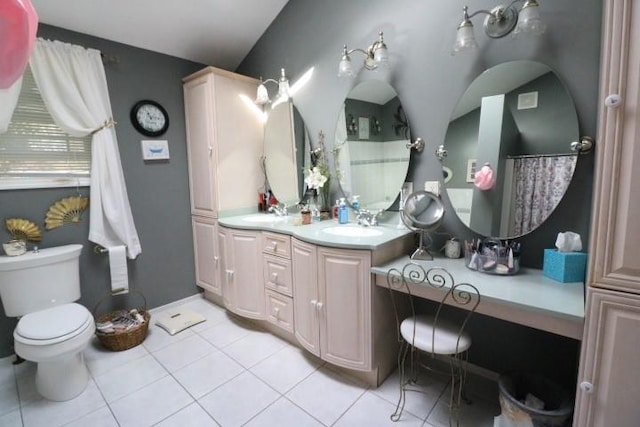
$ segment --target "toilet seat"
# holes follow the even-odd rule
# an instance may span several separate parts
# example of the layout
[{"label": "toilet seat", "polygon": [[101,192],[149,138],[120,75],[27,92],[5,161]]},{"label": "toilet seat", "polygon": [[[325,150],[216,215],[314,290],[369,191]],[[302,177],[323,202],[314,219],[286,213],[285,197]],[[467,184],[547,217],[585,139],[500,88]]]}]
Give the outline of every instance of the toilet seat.
[{"label": "toilet seat", "polygon": [[53,307],[43,310],[27,314],[21,318],[14,331],[14,338],[26,344],[37,346],[40,345],[44,346],[59,343],[73,338],[85,331],[89,327],[93,327],[93,318],[90,312],[82,305],[75,303],[70,303]]}]

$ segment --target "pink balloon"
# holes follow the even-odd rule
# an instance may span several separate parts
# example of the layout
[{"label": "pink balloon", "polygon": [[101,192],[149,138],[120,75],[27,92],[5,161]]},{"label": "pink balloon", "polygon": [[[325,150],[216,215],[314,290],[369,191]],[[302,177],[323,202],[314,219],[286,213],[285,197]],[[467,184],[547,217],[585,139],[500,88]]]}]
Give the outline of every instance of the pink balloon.
[{"label": "pink balloon", "polygon": [[486,163],[480,170],[475,173],[474,181],[474,185],[481,190],[488,190],[492,188],[495,184],[495,180],[494,173],[491,167]]},{"label": "pink balloon", "polygon": [[0,89],[8,89],[23,74],[28,62],[36,37],[38,21],[37,13],[29,0],[0,0],[0,53]]}]

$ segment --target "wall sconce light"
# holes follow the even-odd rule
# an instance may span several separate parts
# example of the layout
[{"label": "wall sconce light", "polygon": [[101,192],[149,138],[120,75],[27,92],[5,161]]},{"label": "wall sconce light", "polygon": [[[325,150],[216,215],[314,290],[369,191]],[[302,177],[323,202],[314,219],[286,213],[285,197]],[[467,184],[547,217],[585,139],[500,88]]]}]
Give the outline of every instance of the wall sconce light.
[{"label": "wall sconce light", "polygon": [[258,105],[263,105],[271,103],[268,92],[266,87],[266,83],[274,83],[278,84],[278,98],[284,101],[289,100],[289,81],[285,74],[285,69],[281,68],[281,75],[279,80],[269,79],[262,81],[257,90],[256,98],[254,102]]},{"label": "wall sconce light", "polygon": [[[485,19],[483,27],[486,34],[492,38],[501,38],[512,32],[514,35],[520,33],[528,33],[536,35],[541,35],[547,29],[545,24],[540,18],[538,0],[514,0],[507,6],[501,5],[497,6],[491,10],[479,10],[469,14],[467,5],[463,9],[463,19],[458,26],[457,30],[456,39],[453,48],[453,54],[477,48],[473,27],[471,18],[479,14],[484,14],[488,15]],[[519,11],[515,4],[521,1],[525,1],[522,7]]]},{"label": "wall sconce light", "polygon": [[377,135],[382,131],[380,122],[375,116],[371,116],[370,121],[370,130],[372,135]]},{"label": "wall sconce light", "polygon": [[354,76],[350,55],[355,52],[360,52],[365,56],[364,63],[364,67],[369,70],[375,70],[380,67],[384,67],[388,66],[388,51],[383,39],[383,32],[379,32],[379,38],[365,50],[357,48],[348,50],[346,43],[343,48],[342,58],[339,63],[338,77],[350,77]]},{"label": "wall sconce light", "polygon": [[347,125],[347,134],[350,135],[354,135],[358,132],[358,127],[355,119],[352,114],[348,114]]}]

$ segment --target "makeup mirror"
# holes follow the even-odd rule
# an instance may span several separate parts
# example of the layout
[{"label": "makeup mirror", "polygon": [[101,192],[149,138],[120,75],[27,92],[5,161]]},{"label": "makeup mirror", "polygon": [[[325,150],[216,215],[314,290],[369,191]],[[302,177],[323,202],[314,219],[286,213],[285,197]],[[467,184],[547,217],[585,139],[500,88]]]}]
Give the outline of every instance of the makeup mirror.
[{"label": "makeup mirror", "polygon": [[[571,150],[571,143],[579,139],[578,119],[572,98],[556,74],[544,64],[530,61],[514,61],[495,66],[484,72],[473,81],[458,103],[450,121],[443,145],[449,154],[441,162],[446,173],[445,187],[455,213],[466,226],[480,235],[508,239],[524,235],[542,225],[558,204],[567,190],[575,169],[577,154]],[[496,179],[493,188],[482,191],[474,185],[475,174],[486,164],[490,166]]]},{"label": "makeup mirror", "polygon": [[302,198],[304,190],[303,168],[305,164],[305,159],[309,160],[309,143],[308,132],[300,115],[292,102],[282,102],[270,111],[264,133],[264,167],[269,186],[279,202],[291,205],[298,203]]},{"label": "makeup mirror", "polygon": [[401,211],[401,219],[408,228],[420,233],[420,240],[418,249],[412,254],[411,259],[426,260],[432,260],[433,258],[425,245],[426,233],[438,227],[444,216],[444,206],[438,196],[424,190],[420,190],[412,193],[408,196]]},{"label": "makeup mirror", "polygon": [[351,90],[344,102],[339,118],[335,134],[334,153],[334,163],[342,196],[350,203],[353,195],[358,195],[361,208],[372,210],[386,210],[394,203],[405,181],[409,165],[410,151],[406,146],[410,141],[410,131],[405,114],[395,89],[385,82],[377,80],[371,80],[360,83]]}]

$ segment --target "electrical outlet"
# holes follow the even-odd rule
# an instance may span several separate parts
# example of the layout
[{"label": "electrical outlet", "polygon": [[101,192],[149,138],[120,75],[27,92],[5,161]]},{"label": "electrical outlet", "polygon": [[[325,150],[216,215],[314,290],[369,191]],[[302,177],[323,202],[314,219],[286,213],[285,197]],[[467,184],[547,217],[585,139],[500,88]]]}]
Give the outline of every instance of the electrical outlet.
[{"label": "electrical outlet", "polygon": [[437,195],[435,196],[440,196],[440,182],[438,181],[425,181],[424,186],[424,190],[431,193]]}]

